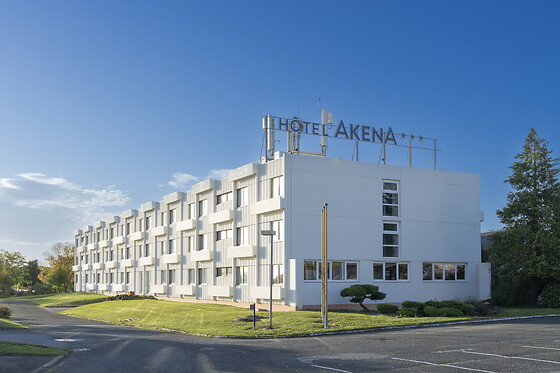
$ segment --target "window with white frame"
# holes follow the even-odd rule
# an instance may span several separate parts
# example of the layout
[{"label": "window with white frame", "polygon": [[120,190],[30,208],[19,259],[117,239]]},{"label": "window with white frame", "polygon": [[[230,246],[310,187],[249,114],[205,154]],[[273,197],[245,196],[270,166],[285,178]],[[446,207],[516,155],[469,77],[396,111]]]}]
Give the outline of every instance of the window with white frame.
[{"label": "window with white frame", "polygon": [[145,255],[146,257],[150,256],[151,252],[150,248],[150,244],[145,244]]},{"label": "window with white frame", "polygon": [[273,242],[283,241],[281,240],[283,240],[282,223],[281,225],[282,221],[280,220],[275,220],[277,221],[272,221],[270,224],[270,230],[271,228],[274,232],[275,230],[275,235],[271,237],[273,237]]},{"label": "window with white frame", "polygon": [[217,267],[216,270],[216,277],[224,277],[231,276],[232,274],[232,267]]},{"label": "window with white frame", "polygon": [[168,284],[175,284],[176,281],[175,276],[175,269],[170,269],[172,270],[168,270]]},{"label": "window with white frame", "polygon": [[96,283],[98,283],[99,285],[100,281],[100,273],[97,273],[96,276]]},{"label": "window with white frame", "polygon": [[408,263],[392,262],[373,262],[373,280],[378,281],[408,281]]},{"label": "window with white frame", "polygon": [[399,257],[399,222],[383,222],[383,257]]},{"label": "window with white frame", "polygon": [[249,231],[247,226],[243,227],[240,227],[236,228],[236,246],[241,246],[248,245],[248,231]]},{"label": "window with white frame", "polygon": [[145,219],[145,229],[146,231],[150,229],[151,227],[151,217],[149,216],[148,215]]},{"label": "window with white frame", "polygon": [[284,282],[284,269],[282,264],[274,264],[272,270],[273,268],[273,284],[283,284]]},{"label": "window with white frame", "polygon": [[247,284],[248,280],[248,267],[246,266],[237,266],[236,269],[236,285],[238,285]]},{"label": "window with white frame", "polygon": [[206,234],[199,234],[198,237],[198,248],[196,248],[200,251],[201,250],[205,250],[206,246]]},{"label": "window with white frame", "polygon": [[159,249],[159,253],[162,254],[166,254],[165,245],[165,241],[163,239],[158,242]]},{"label": "window with white frame", "polygon": [[231,229],[223,229],[225,230],[220,230],[216,232],[216,241],[219,241],[227,239],[232,238],[233,234],[233,230]]},{"label": "window with white frame", "polygon": [[283,196],[283,189],[282,191],[283,182],[282,184],[283,177],[281,176],[277,177],[275,177],[271,179],[271,193],[270,197],[273,198],[279,196]]},{"label": "window with white frame", "polygon": [[129,259],[131,255],[130,247],[127,247],[126,250],[126,259]]},{"label": "window with white frame", "polygon": [[128,271],[126,273],[126,284],[130,284],[131,280],[131,273],[132,272]]},{"label": "window with white frame", "polygon": [[236,207],[239,207],[244,206],[248,204],[248,187],[242,187],[244,188],[239,188],[236,193],[237,195],[237,202]]},{"label": "window with white frame", "polygon": [[198,202],[198,217],[203,217],[201,216],[207,215],[208,211],[207,209],[208,207],[207,199],[205,199]]},{"label": "window with white frame", "polygon": [[[327,271],[329,280],[338,281],[357,281],[358,277],[358,263],[350,261],[329,261]],[[311,281],[321,280],[322,276],[321,269],[322,265],[321,261],[313,260],[304,260],[304,280]]]},{"label": "window with white frame", "polygon": [[399,215],[399,185],[397,181],[387,181],[383,181],[382,206],[382,212],[383,216],[398,217]]},{"label": "window with white frame", "polygon": [[188,203],[187,211],[188,219],[194,219],[195,217],[195,205],[194,203],[190,203],[189,205]]},{"label": "window with white frame", "polygon": [[205,268],[199,268],[198,271],[198,285],[207,284],[207,276],[206,278],[207,269]]},{"label": "window with white frame", "polygon": [[462,263],[439,263],[423,262],[423,280],[430,281],[466,281],[466,264]]},{"label": "window with white frame", "polygon": [[171,238],[168,242],[168,254],[171,254],[176,252],[176,240],[172,239]]},{"label": "window with white frame", "polygon": [[166,282],[166,270],[161,270],[160,273],[161,273],[160,275],[161,279],[160,277],[161,284],[165,284]]},{"label": "window with white frame", "polygon": [[195,284],[195,270],[193,269],[188,269],[187,274],[188,280],[188,284]]},{"label": "window with white frame", "polygon": [[166,222],[165,218],[166,214],[165,212],[161,212],[160,215],[160,226],[164,226]]},{"label": "window with white frame", "polygon": [[232,192],[228,192],[226,193],[220,194],[216,196],[216,205],[219,205],[228,201],[232,199]]},{"label": "window with white frame", "polygon": [[131,232],[131,224],[132,223],[128,222],[126,224],[126,235],[128,236]]},{"label": "window with white frame", "polygon": [[195,243],[195,236],[193,235],[187,237],[187,248],[188,252],[194,251],[196,250]]}]

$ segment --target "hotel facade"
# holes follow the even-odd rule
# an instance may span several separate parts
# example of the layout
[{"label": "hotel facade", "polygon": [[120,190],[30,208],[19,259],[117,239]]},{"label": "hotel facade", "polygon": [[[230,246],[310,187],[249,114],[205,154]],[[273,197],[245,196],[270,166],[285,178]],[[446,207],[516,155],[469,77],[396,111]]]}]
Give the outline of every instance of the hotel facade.
[{"label": "hotel facade", "polygon": [[[75,231],[75,290],[110,294],[132,292],[139,294],[221,301],[268,303],[270,292],[270,271],[272,266],[273,302],[299,309],[317,307],[321,302],[321,209],[328,202],[328,260],[330,305],[350,304],[348,300],[339,296],[340,290],[354,284],[376,284],[387,296],[384,302],[421,301],[436,299],[478,300],[490,298],[490,265],[481,261],[480,238],[480,184],[478,175],[436,170],[378,164],[280,152],[276,152],[264,163],[252,163],[230,171],[227,178],[220,180],[207,180],[192,186],[189,191],[168,194],[160,202],[151,202]],[[275,230],[275,236],[261,236],[261,230]]]}]

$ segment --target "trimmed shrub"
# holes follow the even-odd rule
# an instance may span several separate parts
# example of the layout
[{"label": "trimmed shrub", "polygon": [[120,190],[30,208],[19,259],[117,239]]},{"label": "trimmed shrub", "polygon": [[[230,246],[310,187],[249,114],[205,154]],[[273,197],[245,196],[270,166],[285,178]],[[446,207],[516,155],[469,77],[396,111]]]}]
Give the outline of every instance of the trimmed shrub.
[{"label": "trimmed shrub", "polygon": [[474,310],[470,313],[468,314],[475,316],[491,316],[496,314],[500,312],[500,307],[498,306],[492,305],[490,302],[486,301],[481,301],[477,302],[474,302],[469,305],[474,306]]},{"label": "trimmed shrub", "polygon": [[424,303],[424,309],[427,306],[438,308],[440,308],[440,302],[432,300],[425,302]]},{"label": "trimmed shrub", "polygon": [[424,307],[424,303],[413,301],[405,301],[402,303],[402,307],[405,308],[415,308],[418,310],[422,310]]},{"label": "trimmed shrub", "polygon": [[378,304],[377,307],[377,311],[385,315],[396,314],[398,310],[398,307],[394,305],[388,304]]},{"label": "trimmed shrub", "polygon": [[417,317],[418,315],[418,309],[414,307],[403,307],[402,309],[398,311],[398,315],[402,317]]},{"label": "trimmed shrub", "polygon": [[368,284],[356,284],[344,289],[340,293],[340,297],[351,297],[350,302],[357,303],[361,306],[364,311],[370,311],[363,303],[365,299],[376,300],[381,300],[385,298],[386,294],[379,291],[379,287],[374,285]]},{"label": "trimmed shrub", "polygon": [[423,310],[426,317],[435,317],[442,316],[440,309],[437,308],[433,306],[427,305],[426,305]]},{"label": "trimmed shrub", "polygon": [[0,305],[0,318],[7,319],[9,319],[11,316],[11,309],[3,305]]},{"label": "trimmed shrub", "polygon": [[439,302],[439,308],[452,308],[461,309],[461,307],[463,304],[464,303],[454,300],[444,300]]},{"label": "trimmed shrub", "polygon": [[475,306],[471,304],[467,303],[462,303],[460,310],[466,315],[471,315],[473,314],[475,310]]},{"label": "trimmed shrub", "polygon": [[460,309],[448,307],[444,307],[437,310],[440,312],[441,316],[448,317],[460,317],[464,316],[463,312]]},{"label": "trimmed shrub", "polygon": [[543,290],[540,294],[538,298],[538,302],[539,306],[551,308],[560,307],[560,283],[554,282],[555,283],[550,283],[545,286]]}]

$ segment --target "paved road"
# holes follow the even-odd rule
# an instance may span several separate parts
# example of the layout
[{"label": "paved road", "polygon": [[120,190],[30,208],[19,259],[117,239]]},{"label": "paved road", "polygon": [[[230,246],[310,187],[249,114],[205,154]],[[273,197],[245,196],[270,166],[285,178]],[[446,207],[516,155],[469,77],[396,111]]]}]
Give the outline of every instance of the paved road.
[{"label": "paved road", "polygon": [[391,330],[355,334],[317,337],[252,340],[207,338],[124,327],[68,317],[57,314],[60,309],[39,308],[17,300],[9,305],[13,310],[14,320],[28,323],[30,330],[0,330],[0,340],[20,340],[65,347],[75,351],[57,368],[56,372],[194,372],[341,372],[401,371],[406,372],[455,372],[459,371],[490,372],[547,372],[560,371],[560,318],[554,317],[486,324]]}]

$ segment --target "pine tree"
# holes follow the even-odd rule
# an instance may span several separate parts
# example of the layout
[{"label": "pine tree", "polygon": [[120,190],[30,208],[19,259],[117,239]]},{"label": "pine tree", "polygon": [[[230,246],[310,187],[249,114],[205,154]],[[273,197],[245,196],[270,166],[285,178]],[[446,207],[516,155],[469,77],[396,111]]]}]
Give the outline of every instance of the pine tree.
[{"label": "pine tree", "polygon": [[[491,239],[492,243],[489,249],[493,272],[502,278],[511,280],[524,287],[529,301],[535,303],[540,291],[545,284],[560,277],[560,185],[557,178],[559,160],[551,157],[552,151],[548,149],[548,142],[538,137],[536,132],[532,127],[523,146],[523,150],[515,157],[516,161],[511,165],[512,174],[505,182],[510,184],[514,190],[507,195],[507,205],[501,210],[497,210],[497,215],[504,225],[504,229],[493,234]],[[514,291],[511,295],[516,296]]]}]

